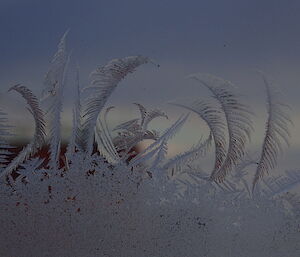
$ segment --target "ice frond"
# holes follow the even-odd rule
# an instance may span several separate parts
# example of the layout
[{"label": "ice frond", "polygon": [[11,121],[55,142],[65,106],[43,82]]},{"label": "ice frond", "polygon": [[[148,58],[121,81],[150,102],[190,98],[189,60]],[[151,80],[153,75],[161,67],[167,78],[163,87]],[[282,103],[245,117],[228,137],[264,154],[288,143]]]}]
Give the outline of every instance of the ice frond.
[{"label": "ice frond", "polygon": [[164,161],[167,155],[168,149],[167,141],[165,140],[164,140],[159,147],[157,153],[156,157],[154,161],[151,166],[151,169],[155,169],[160,163]]},{"label": "ice frond", "polygon": [[203,157],[206,154],[210,147],[212,143],[213,138],[213,134],[211,132],[209,136],[204,142],[201,139],[198,144],[194,146],[189,150],[180,154],[177,155],[166,163],[163,167],[163,169],[172,169],[172,177],[176,172],[180,172],[183,168],[186,165],[191,162],[192,162],[197,159],[201,156]]},{"label": "ice frond", "polygon": [[11,133],[9,131],[9,129],[12,127],[6,124],[8,120],[6,116],[7,114],[0,109],[0,169],[6,166],[6,164],[11,153],[9,150],[9,149],[14,148],[7,143],[7,137],[11,137]]},{"label": "ice frond", "polygon": [[138,126],[138,123],[139,119],[137,118],[135,119],[133,119],[122,123],[116,126],[113,130],[113,131],[118,130],[124,130],[131,131]]},{"label": "ice frond", "polygon": [[35,131],[34,136],[35,148],[37,149],[43,146],[45,142],[44,140],[45,138],[45,126],[44,115],[42,110],[39,106],[39,101],[35,95],[33,94],[31,90],[24,86],[18,85],[12,87],[8,90],[10,91],[14,90],[15,91],[22,95],[22,97],[26,100],[29,107],[29,110],[31,114],[32,114],[35,121]]},{"label": "ice frond", "polygon": [[145,130],[148,128],[148,124],[154,119],[160,117],[166,117],[164,118],[168,119],[168,116],[162,111],[158,109],[154,109],[156,110],[151,110],[147,112],[145,118],[144,117],[144,122],[140,125],[142,125],[142,129]]},{"label": "ice frond", "polygon": [[159,136],[158,132],[154,130],[153,131],[147,130],[147,126],[143,128],[142,126],[143,122],[147,116],[148,112],[144,106],[137,103],[133,103],[138,106],[141,113],[141,118],[133,119],[118,125],[113,129],[114,131],[119,130],[118,135],[113,140],[115,146],[118,152],[122,155],[123,160],[129,159],[130,155],[134,154],[132,151],[135,146],[140,142],[147,139],[153,140],[157,140]]},{"label": "ice frond", "polygon": [[140,113],[141,118],[140,119],[140,124],[143,131],[147,130],[148,126],[149,123],[154,119],[160,117],[166,117],[164,118],[168,119],[168,116],[162,111],[158,109],[150,110],[148,111],[143,105],[138,103],[133,103],[138,106]]},{"label": "ice frond", "polygon": [[55,54],[51,62],[51,67],[47,73],[46,74],[44,81],[44,89],[42,92],[42,100],[46,100],[49,96],[54,95],[57,93],[59,87],[63,80],[63,78],[65,71],[65,67],[67,59],[66,46],[66,39],[68,32],[67,30],[63,36],[60,41],[57,52]]},{"label": "ice frond", "polygon": [[115,108],[115,106],[111,106],[107,108],[106,108],[105,112],[103,116],[103,120],[102,125],[106,134],[106,137],[109,139],[111,147],[112,147],[114,153],[116,154],[116,151],[114,146],[112,142],[112,136],[108,125],[107,118],[109,112]]},{"label": "ice frond", "polygon": [[95,133],[95,138],[97,143],[98,149],[100,153],[109,163],[114,164],[118,163],[120,159],[118,155],[117,151],[113,143],[113,141],[107,125],[106,118],[107,113],[108,113],[111,108],[108,108],[105,113],[104,117],[102,122],[101,115],[99,116],[96,124]]},{"label": "ice frond", "polygon": [[186,116],[181,117],[169,128],[153,143],[145,149],[130,161],[130,165],[133,166],[145,161],[149,160],[151,158],[160,150],[161,144],[168,141],[169,140],[182,128],[186,121],[189,116],[189,114],[185,115]]},{"label": "ice frond", "polygon": [[214,171],[211,175],[211,179],[217,182],[223,182],[226,176],[234,167],[243,156],[244,155],[245,147],[246,142],[250,140],[250,134],[252,129],[252,122],[250,118],[252,113],[249,111],[249,107],[239,102],[238,98],[234,93],[232,89],[234,87],[231,82],[225,80],[211,75],[205,74],[194,74],[189,77],[198,81],[203,86],[209,89],[220,104],[224,113],[226,120],[228,130],[229,138],[229,142],[227,154],[224,161],[219,169]]},{"label": "ice frond", "polygon": [[81,108],[80,95],[80,82],[79,73],[79,69],[78,65],[76,70],[75,87],[76,85],[74,104],[72,112],[73,114],[72,127],[72,131],[70,139],[70,141],[67,148],[66,155],[69,159],[73,153],[75,152],[76,142],[76,137],[77,129],[80,125],[80,112]]},{"label": "ice frond", "polygon": [[289,117],[289,116],[284,110],[288,107],[279,100],[280,94],[274,87],[272,82],[264,75],[263,76],[264,84],[266,89],[267,99],[267,104],[268,118],[266,124],[265,131],[265,135],[263,143],[261,155],[258,164],[252,186],[252,191],[259,179],[263,177],[267,173],[276,166],[278,154],[282,151],[282,143],[289,145],[288,138],[289,140],[289,131],[288,127],[292,122]]},{"label": "ice frond", "polygon": [[133,151],[135,146],[137,146],[141,141],[146,140],[157,140],[159,137],[159,133],[155,131],[150,131],[148,130],[144,132],[139,130],[140,131],[133,131],[135,132],[129,131],[119,133],[119,135],[113,139],[114,145],[115,145],[118,152],[122,157],[123,160],[127,160],[131,155],[136,155]]},{"label": "ice frond", "polygon": [[281,176],[277,178],[272,178],[265,180],[264,181],[265,185],[266,185],[269,192],[267,194],[268,197],[273,197],[277,195],[280,195],[287,192],[300,185],[300,174],[299,170],[291,170],[285,172],[285,176]]},{"label": "ice frond", "polygon": [[230,176],[227,181],[229,182],[231,181],[236,185],[241,185],[247,192],[248,197],[250,198],[252,197],[251,188],[251,181],[249,184],[249,180],[246,177],[248,173],[249,169],[248,171],[249,166],[257,166],[257,161],[252,158],[247,152],[244,156],[238,163],[235,167],[235,171],[230,174]]},{"label": "ice frond", "polygon": [[4,170],[0,175],[1,177],[9,175],[12,171],[18,167],[23,161],[30,157],[30,155],[35,153],[44,143],[45,133],[45,124],[43,112],[39,106],[39,102],[35,95],[27,88],[24,86],[19,85],[15,85],[9,89],[9,92],[13,90],[17,92],[22,95],[22,96],[26,101],[30,109],[28,109],[33,116],[35,123],[35,130],[33,139],[19,154]]},{"label": "ice frond", "polygon": [[46,75],[44,83],[43,100],[47,106],[47,114],[49,118],[49,127],[50,157],[50,166],[56,169],[58,166],[58,162],[60,154],[61,134],[61,115],[63,104],[63,92],[66,82],[66,76],[67,68],[70,56],[69,57],[66,51],[66,41],[67,31],[63,36],[58,46],[58,49],[53,58],[51,64],[50,68]]},{"label": "ice frond", "polygon": [[218,109],[214,108],[211,104],[199,101],[189,104],[170,103],[170,104],[181,107],[196,113],[201,119],[205,121],[210,130],[214,140],[215,148],[215,161],[214,168],[212,173],[216,172],[221,166],[225,158],[226,154],[226,148],[225,129],[225,125],[222,118],[221,113]]},{"label": "ice frond", "polygon": [[81,144],[83,149],[90,153],[92,150],[94,139],[94,131],[97,119],[107,100],[117,86],[119,82],[123,79],[130,73],[134,72],[137,67],[148,62],[150,60],[146,57],[140,56],[131,56],[120,59],[115,59],[111,61],[107,64],[97,69],[91,73],[91,81],[90,86],[85,88],[84,90],[91,89],[90,96],[86,101],[84,107],[83,113],[82,132],[78,139]]},{"label": "ice frond", "polygon": [[[179,131],[183,126],[187,120],[189,116],[189,114],[186,115],[181,117],[168,129],[164,132],[154,144],[156,144],[165,140],[167,141],[173,138]],[[151,147],[151,146],[152,145],[148,146]]]},{"label": "ice frond", "polygon": [[141,115],[140,120],[141,120],[140,125],[142,126],[146,117],[147,113],[147,110],[142,104],[138,103],[133,103],[137,106],[138,106],[140,113],[140,117]]}]

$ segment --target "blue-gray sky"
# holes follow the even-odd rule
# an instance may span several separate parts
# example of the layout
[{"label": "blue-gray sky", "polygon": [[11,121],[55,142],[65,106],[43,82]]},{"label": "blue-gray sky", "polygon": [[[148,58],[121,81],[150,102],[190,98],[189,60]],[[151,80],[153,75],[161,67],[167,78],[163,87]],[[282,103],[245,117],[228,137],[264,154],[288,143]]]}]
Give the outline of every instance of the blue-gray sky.
[{"label": "blue-gray sky", "polygon": [[69,43],[70,48],[74,50],[74,57],[83,65],[92,68],[112,58],[136,54],[143,54],[155,59],[160,62],[168,62],[193,65],[197,63],[198,69],[215,71],[240,68],[248,69],[259,67],[271,70],[271,65],[284,67],[298,64],[300,50],[299,15],[300,5],[299,1],[286,1],[276,0],[270,1],[244,0],[212,1],[191,0],[187,1],[171,0],[148,1],[144,0],[117,1],[113,0],[106,1],[96,0],[79,1],[37,0],[0,0],[1,55],[0,66],[2,80],[5,74],[15,74],[15,79],[20,79],[24,76],[20,70],[41,67],[37,70],[33,69],[35,77],[41,76],[38,72],[44,67],[52,54],[59,39],[66,29],[70,28]]},{"label": "blue-gray sky", "polygon": [[[213,73],[224,76],[229,80],[239,79],[233,77],[234,73],[240,73],[249,74],[257,68],[264,70],[273,76],[280,75],[289,77],[291,70],[298,70],[300,57],[300,37],[299,28],[300,18],[298,14],[300,10],[300,1],[285,1],[278,0],[268,1],[247,0],[210,1],[192,0],[188,1],[170,0],[149,1],[143,0],[118,1],[112,0],[107,1],[95,0],[80,1],[76,0],[69,1],[45,0],[0,0],[0,20],[1,38],[0,42],[1,56],[0,65],[1,87],[9,86],[10,82],[32,82],[32,87],[36,87],[41,82],[49,61],[55,50],[58,40],[65,31],[70,28],[69,41],[69,46],[73,51],[73,58],[78,60],[83,70],[82,77],[86,77],[89,71],[113,58],[137,54],[142,54],[150,57],[162,64],[184,68],[183,74],[196,71]],[[155,70],[150,76],[155,76]]]},{"label": "blue-gray sky", "polygon": [[[191,0],[187,1],[171,0],[118,0],[84,0],[61,1],[55,0],[0,0],[0,29],[1,33],[0,48],[0,84],[1,94],[0,101],[9,109],[17,109],[14,115],[19,118],[20,124],[25,117],[15,103],[16,97],[5,93],[6,89],[16,83],[23,83],[39,95],[42,89],[43,78],[58,42],[63,33],[69,28],[68,47],[73,51],[72,57],[75,62],[79,62],[81,69],[81,81],[83,86],[87,84],[89,72],[113,58],[139,54],[151,57],[161,64],[160,70],[150,65],[139,68],[137,72],[122,83],[110,100],[112,104],[126,106],[130,112],[135,108],[128,105],[132,102],[143,102],[150,106],[163,106],[166,101],[182,97],[194,99],[204,97],[206,93],[184,77],[190,73],[201,72],[214,74],[233,82],[246,97],[246,101],[251,104],[257,113],[257,123],[262,127],[265,116],[263,84],[255,69],[263,70],[275,80],[285,94],[284,99],[294,108],[291,114],[295,121],[293,131],[294,153],[300,146],[300,141],[295,136],[300,123],[297,119],[300,109],[299,101],[300,69],[300,2],[295,0],[284,1],[280,0],[209,0]],[[264,129],[260,129],[258,135],[262,134]]]}]

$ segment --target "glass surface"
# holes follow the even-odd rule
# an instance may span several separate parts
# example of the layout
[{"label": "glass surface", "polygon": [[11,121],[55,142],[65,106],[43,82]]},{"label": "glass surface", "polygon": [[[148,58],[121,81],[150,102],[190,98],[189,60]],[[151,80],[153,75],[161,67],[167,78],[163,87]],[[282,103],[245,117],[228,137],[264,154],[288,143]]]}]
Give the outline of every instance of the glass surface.
[{"label": "glass surface", "polygon": [[300,3],[296,1],[256,1],[180,1],[152,0],[112,1],[80,0],[67,1],[1,0],[0,5],[0,223],[0,257],[54,256],[199,257],[255,256],[290,257],[300,256],[300,214],[299,128],[299,84],[300,36],[298,32]]}]

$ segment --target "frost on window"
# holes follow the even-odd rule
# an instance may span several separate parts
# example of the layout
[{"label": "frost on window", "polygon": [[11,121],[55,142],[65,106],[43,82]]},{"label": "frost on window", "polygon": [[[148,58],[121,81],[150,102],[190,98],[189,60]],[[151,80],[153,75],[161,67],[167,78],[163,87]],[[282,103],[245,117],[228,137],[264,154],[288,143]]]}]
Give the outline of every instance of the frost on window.
[{"label": "frost on window", "polygon": [[[107,101],[121,81],[147,64],[154,65],[150,57],[132,56],[113,60],[93,71],[90,76],[90,84],[84,88],[80,85],[79,68],[73,69],[72,60],[67,49],[65,34],[61,40],[45,77],[43,94],[39,98],[30,88],[21,84],[12,86],[7,94],[18,94],[23,98],[34,121],[34,133],[30,142],[19,151],[10,142],[14,129],[9,124],[9,117],[5,111],[5,106],[1,106],[0,119],[0,227],[0,255],[9,257],[50,256],[173,257],[268,256],[291,257],[300,256],[300,197],[294,190],[300,183],[300,172],[296,170],[283,171],[280,177],[272,176],[278,156],[288,143],[290,126],[289,109],[280,101],[280,96],[271,79],[262,73],[265,88],[268,117],[265,123],[265,132],[261,147],[254,156],[247,152],[247,146],[255,129],[252,119],[254,114],[249,106],[245,105],[230,82],[208,74],[194,74],[190,76],[199,86],[199,93],[204,88],[208,89],[212,96],[210,100],[193,99],[187,102],[171,102],[172,106],[187,111],[184,115],[178,116],[168,128],[162,131],[158,128],[154,130],[148,125],[155,119],[170,119],[165,111],[133,102],[139,113],[137,117],[112,127],[109,123],[110,111],[116,107],[107,105]],[[191,114],[196,115],[209,128],[209,133],[188,150],[168,159],[168,142],[175,137],[191,118]],[[73,112],[73,126],[67,147],[62,144],[61,131],[64,90],[71,69],[74,75],[71,82],[75,94]],[[208,156],[213,156],[214,162],[211,170],[201,169],[201,161]],[[150,142],[146,147],[141,143],[146,140]]]}]

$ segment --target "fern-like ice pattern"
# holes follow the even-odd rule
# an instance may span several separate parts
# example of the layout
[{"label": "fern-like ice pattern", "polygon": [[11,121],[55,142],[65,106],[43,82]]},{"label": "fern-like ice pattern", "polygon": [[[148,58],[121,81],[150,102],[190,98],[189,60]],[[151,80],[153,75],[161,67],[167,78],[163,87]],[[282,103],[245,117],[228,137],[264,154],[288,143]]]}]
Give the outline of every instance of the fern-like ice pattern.
[{"label": "fern-like ice pattern", "polygon": [[[249,141],[253,130],[252,113],[243,103],[230,82],[207,74],[197,74],[190,76],[212,93],[212,98],[204,102],[200,97],[187,103],[172,102],[175,108],[188,112],[182,115],[164,131],[149,129],[150,122],[154,119],[169,119],[168,115],[160,109],[150,109],[140,103],[133,103],[139,109],[139,116],[112,127],[109,113],[118,111],[117,107],[105,105],[120,82],[142,65],[152,61],[147,57],[137,55],[113,60],[92,72],[90,85],[81,88],[78,67],[75,72],[74,89],[73,126],[68,146],[62,146],[60,132],[64,98],[63,94],[72,60],[67,50],[65,33],[60,42],[44,81],[41,100],[28,88],[22,85],[15,85],[9,89],[23,96],[34,119],[35,129],[32,141],[18,153],[9,142],[13,129],[9,124],[9,116],[1,105],[0,114],[0,257],[60,256],[163,257],[211,257],[252,256],[293,257],[300,256],[300,205],[299,196],[295,190],[300,183],[300,170],[287,171],[283,176],[276,177],[270,176],[282,147],[283,142],[288,143],[290,120],[281,101],[270,80],[263,76],[267,94],[268,115],[260,158],[255,158],[246,152],[246,145]],[[202,135],[202,129],[199,125],[199,136],[192,147],[172,158],[168,157],[169,141],[174,138],[192,117],[191,113],[195,114],[203,121],[209,130],[208,135]],[[212,169],[206,170],[201,166],[203,158],[213,156]],[[150,145],[139,150],[138,146],[146,139],[151,140]],[[253,165],[257,169],[253,175]]]}]

